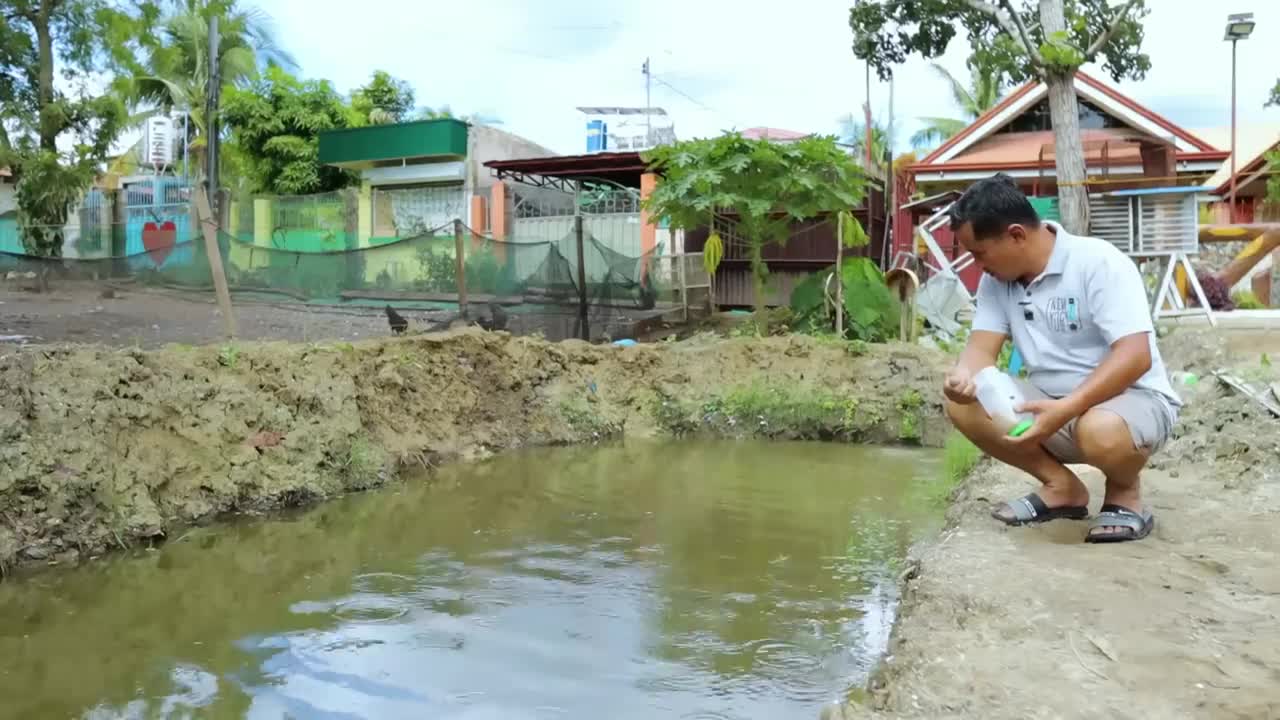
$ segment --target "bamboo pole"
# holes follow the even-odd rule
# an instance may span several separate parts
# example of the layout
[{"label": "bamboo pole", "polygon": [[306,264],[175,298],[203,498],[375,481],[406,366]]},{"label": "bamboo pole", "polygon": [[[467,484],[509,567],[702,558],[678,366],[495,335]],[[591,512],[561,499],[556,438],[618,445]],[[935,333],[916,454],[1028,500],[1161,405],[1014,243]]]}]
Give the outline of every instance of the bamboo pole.
[{"label": "bamboo pole", "polygon": [[227,339],[234,339],[238,333],[231,303],[228,285],[219,249],[217,236],[218,228],[217,220],[213,217],[208,195],[202,192],[194,192],[197,208],[197,214],[202,230],[205,242],[205,247],[219,308],[223,315]]},{"label": "bamboo pole", "polygon": [[455,270],[460,316],[464,319],[468,317],[468,307],[465,271],[465,252],[461,220],[455,219],[454,224],[455,248]]},{"label": "bamboo pole", "polygon": [[844,242],[843,237],[843,222],[841,213],[836,213],[835,217],[837,225],[837,242],[835,275],[837,280],[836,301],[836,327],[838,337],[842,339],[846,336],[843,321],[843,292],[842,259]]}]

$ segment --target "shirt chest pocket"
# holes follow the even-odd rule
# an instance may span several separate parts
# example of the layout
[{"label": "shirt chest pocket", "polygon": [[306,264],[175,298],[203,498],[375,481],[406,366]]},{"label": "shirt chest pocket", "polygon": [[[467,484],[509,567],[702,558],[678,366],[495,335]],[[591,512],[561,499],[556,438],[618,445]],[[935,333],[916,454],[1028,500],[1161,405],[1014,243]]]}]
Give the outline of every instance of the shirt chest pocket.
[{"label": "shirt chest pocket", "polygon": [[1063,346],[1079,346],[1096,344],[1098,335],[1092,312],[1080,294],[1067,291],[1060,291],[1037,299],[1035,311],[1039,316],[1029,322],[1039,325],[1043,332],[1051,336]]}]

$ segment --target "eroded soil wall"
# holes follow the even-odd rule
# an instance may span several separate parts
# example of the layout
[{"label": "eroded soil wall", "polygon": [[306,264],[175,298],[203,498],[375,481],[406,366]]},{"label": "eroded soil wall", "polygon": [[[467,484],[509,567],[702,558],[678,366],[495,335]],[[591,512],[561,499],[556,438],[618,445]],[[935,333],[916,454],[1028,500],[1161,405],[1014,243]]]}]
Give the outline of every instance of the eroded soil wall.
[{"label": "eroded soil wall", "polygon": [[625,348],[570,342],[556,344],[476,330],[352,344],[260,344],[139,351],[65,347],[30,347],[0,356],[0,566],[73,561],[108,550],[164,537],[184,525],[235,512],[255,512],[298,505],[392,481],[407,466],[476,458],[523,445],[592,442],[612,437],[691,433],[939,444],[947,431],[935,388],[943,356],[921,348],[821,342],[809,338],[705,339]]}]

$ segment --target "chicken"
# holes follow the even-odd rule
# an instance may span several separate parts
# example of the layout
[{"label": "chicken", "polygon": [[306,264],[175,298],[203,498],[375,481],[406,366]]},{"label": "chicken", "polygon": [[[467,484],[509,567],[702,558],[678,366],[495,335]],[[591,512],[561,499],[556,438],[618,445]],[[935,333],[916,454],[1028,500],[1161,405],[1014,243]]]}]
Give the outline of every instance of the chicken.
[{"label": "chicken", "polygon": [[402,316],[397,312],[388,304],[385,308],[385,313],[387,317],[389,325],[393,333],[398,334],[404,333],[407,329],[409,324],[407,319]]},{"label": "chicken", "polygon": [[491,300],[488,304],[492,320],[493,330],[505,330],[507,326],[509,318],[508,313],[495,301]]}]

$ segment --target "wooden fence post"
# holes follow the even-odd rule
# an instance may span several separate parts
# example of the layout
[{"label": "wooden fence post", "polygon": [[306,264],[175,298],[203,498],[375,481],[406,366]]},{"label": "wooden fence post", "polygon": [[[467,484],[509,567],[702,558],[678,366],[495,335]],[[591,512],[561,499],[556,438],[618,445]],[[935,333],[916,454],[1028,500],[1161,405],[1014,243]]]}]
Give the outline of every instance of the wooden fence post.
[{"label": "wooden fence post", "polygon": [[590,341],[590,334],[588,324],[586,279],[583,218],[580,213],[574,216],[574,228],[577,256],[577,265],[579,300],[579,313],[580,335],[581,339]]},{"label": "wooden fence post", "polygon": [[205,244],[205,249],[209,264],[218,304],[224,318],[225,330],[228,339],[234,339],[237,333],[236,322],[234,316],[225,273],[218,245],[218,221],[213,216],[207,192],[195,192],[195,197],[199,222],[202,228]]},{"label": "wooden fence post", "polygon": [[455,219],[454,224],[455,246],[455,266],[456,280],[459,302],[460,317],[467,318],[467,293],[465,273],[465,252],[463,236],[463,222],[459,219]]}]

